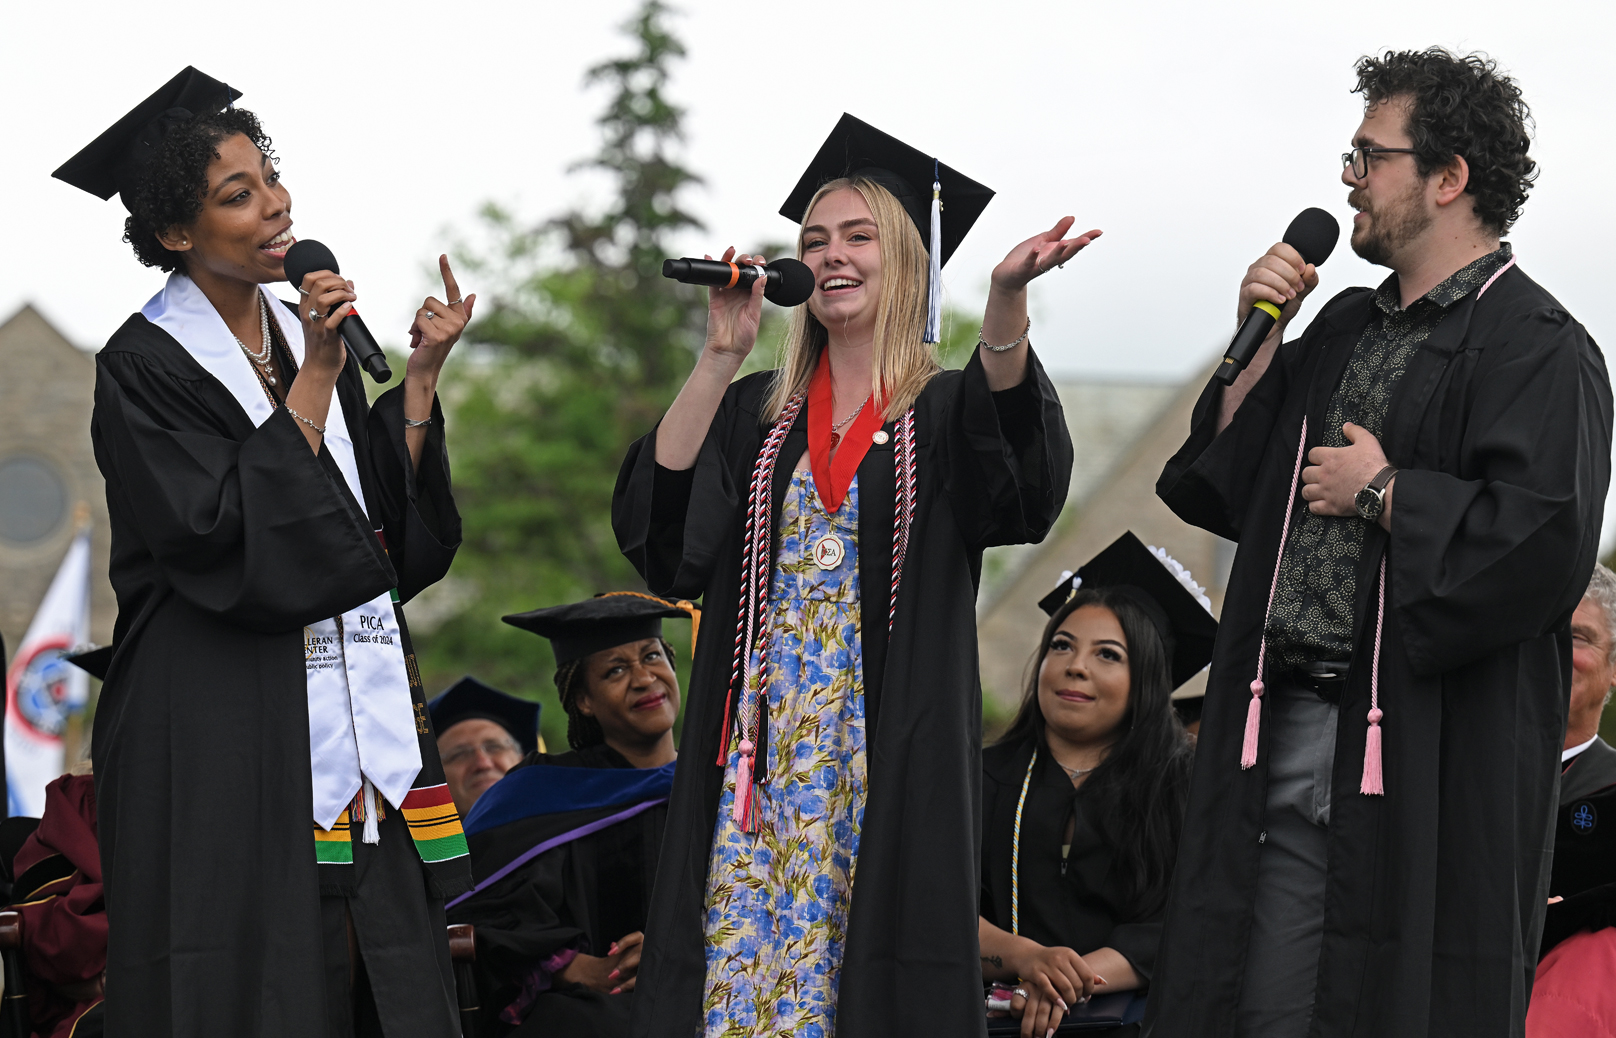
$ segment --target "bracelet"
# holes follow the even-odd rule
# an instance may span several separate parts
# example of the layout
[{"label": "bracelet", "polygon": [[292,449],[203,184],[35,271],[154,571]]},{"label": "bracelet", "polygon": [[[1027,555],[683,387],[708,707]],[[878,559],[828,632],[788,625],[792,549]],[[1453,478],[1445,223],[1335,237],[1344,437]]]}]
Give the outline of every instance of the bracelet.
[{"label": "bracelet", "polygon": [[284,409],[293,417],[313,429],[319,434],[323,436],[327,430],[317,425],[311,420],[299,414],[289,406],[283,405]]},{"label": "bracelet", "polygon": [[986,342],[979,328],[979,335],[978,346],[996,353],[1001,353],[1011,349],[1025,341],[1030,331],[1031,319],[1029,314],[1026,327],[1022,335],[1012,342],[1001,346],[992,345]]},{"label": "bracelet", "polygon": [[412,420],[405,417],[402,422],[406,428],[417,428],[429,426],[432,420],[430,416],[428,418],[420,420]]}]

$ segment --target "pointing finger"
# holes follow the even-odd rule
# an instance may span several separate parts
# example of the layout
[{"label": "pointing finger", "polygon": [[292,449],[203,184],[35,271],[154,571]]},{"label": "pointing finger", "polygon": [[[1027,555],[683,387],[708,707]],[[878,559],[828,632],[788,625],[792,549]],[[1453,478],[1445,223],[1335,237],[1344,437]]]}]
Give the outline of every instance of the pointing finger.
[{"label": "pointing finger", "polygon": [[447,295],[447,299],[460,301],[462,297],[457,283],[451,268],[448,256],[443,253],[440,257],[440,271]]}]

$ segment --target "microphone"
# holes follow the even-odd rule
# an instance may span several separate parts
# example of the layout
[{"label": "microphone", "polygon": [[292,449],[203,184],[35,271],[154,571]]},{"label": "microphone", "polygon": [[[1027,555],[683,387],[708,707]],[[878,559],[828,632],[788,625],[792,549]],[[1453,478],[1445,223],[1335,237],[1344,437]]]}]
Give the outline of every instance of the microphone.
[{"label": "microphone", "polygon": [[[392,376],[385,355],[357,312],[352,310],[339,324],[338,329],[350,353],[362,368],[378,383],[386,383]],[[320,242],[310,239],[299,239],[287,251],[283,262],[288,281],[299,290],[306,275],[316,270],[326,270],[340,274],[340,269],[332,251]]]},{"label": "microphone", "polygon": [[[1231,385],[1251,360],[1279,317],[1282,309],[1267,301],[1258,301],[1239,327],[1214,375],[1217,381],[1226,386]],[[1337,220],[1329,213],[1315,206],[1302,211],[1288,226],[1282,241],[1296,249],[1306,264],[1322,265],[1333,251],[1339,237],[1340,229]]]},{"label": "microphone", "polygon": [[665,259],[662,269],[662,276],[687,284],[724,288],[738,287],[747,288],[760,276],[766,277],[765,298],[782,307],[796,307],[811,297],[815,287],[814,277],[807,265],[793,258],[777,258],[765,267],[743,266],[730,262],[691,258]]}]

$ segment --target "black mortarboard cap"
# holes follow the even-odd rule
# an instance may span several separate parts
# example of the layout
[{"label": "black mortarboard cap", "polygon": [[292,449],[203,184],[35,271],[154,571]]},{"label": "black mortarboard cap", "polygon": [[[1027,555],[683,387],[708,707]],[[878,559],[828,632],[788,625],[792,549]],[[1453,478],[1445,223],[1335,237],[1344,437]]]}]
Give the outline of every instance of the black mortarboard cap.
[{"label": "black mortarboard cap", "polygon": [[687,610],[653,596],[629,592],[602,594],[585,601],[503,616],[503,622],[549,638],[558,667],[605,649],[661,635],[662,618],[681,618],[691,615]]},{"label": "black mortarboard cap", "polygon": [[1208,609],[1181,581],[1172,568],[1129,531],[1078,569],[1075,575],[1067,575],[1056,588],[1038,602],[1041,609],[1053,616],[1079,588],[1113,587],[1128,593],[1151,617],[1162,635],[1171,661],[1172,686],[1177,688],[1209,664],[1218,625]]},{"label": "black mortarboard cap", "polygon": [[846,176],[861,175],[881,184],[895,196],[914,222],[928,251],[931,243],[931,207],[933,182],[940,183],[941,201],[940,256],[933,258],[939,267],[947,262],[992,198],[995,192],[947,165],[845,112],[780,209],[780,215],[801,224],[814,193],[827,182]]},{"label": "black mortarboard cap", "polygon": [[525,755],[537,749],[537,733],[541,707],[539,703],[515,697],[493,688],[470,676],[466,676],[429,702],[428,707],[435,731],[440,736],[451,726],[463,720],[482,719],[500,724],[516,739]]},{"label": "black mortarboard cap", "polygon": [[89,649],[65,656],[65,660],[96,678],[104,681],[114,653],[114,645]]},{"label": "black mortarboard cap", "polygon": [[51,174],[56,178],[106,200],[119,192],[126,208],[130,208],[130,193],[139,176],[157,152],[164,138],[175,125],[198,114],[213,114],[231,105],[242,93],[188,66]]}]

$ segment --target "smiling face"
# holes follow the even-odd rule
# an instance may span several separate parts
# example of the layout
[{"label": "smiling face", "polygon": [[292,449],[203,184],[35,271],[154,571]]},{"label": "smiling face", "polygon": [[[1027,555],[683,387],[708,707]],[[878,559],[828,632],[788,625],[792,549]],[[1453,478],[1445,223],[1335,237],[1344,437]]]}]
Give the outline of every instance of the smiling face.
[{"label": "smiling face", "polygon": [[1131,671],[1126,637],[1115,613],[1104,605],[1092,604],[1074,609],[1056,628],[1039,669],[1038,684],[1039,707],[1049,730],[1070,743],[1105,743],[1114,740],[1129,706]]},{"label": "smiling face", "polygon": [[483,718],[469,718],[450,725],[436,739],[447,785],[463,819],[480,796],[521,760],[521,748],[510,732],[496,722]]},{"label": "smiling face", "polygon": [[651,638],[599,651],[584,661],[584,690],[577,695],[578,711],[597,720],[609,744],[647,746],[655,743],[671,730],[678,712],[679,688],[673,666],[659,638]]},{"label": "smiling face", "polygon": [[244,134],[234,134],[218,144],[217,156],[208,167],[201,211],[189,226],[168,228],[157,236],[165,248],[184,254],[186,272],[193,277],[210,275],[258,284],[284,280],[284,255],[295,239],[291,234],[291,200],[272,161]]},{"label": "smiling face", "polygon": [[1600,718],[1616,677],[1616,664],[1611,657],[1611,629],[1602,607],[1592,597],[1584,597],[1576,609],[1571,620],[1573,674],[1565,748],[1580,745],[1597,732]]},{"label": "smiling face", "polygon": [[824,193],[805,218],[801,234],[801,256],[815,276],[815,290],[808,302],[809,311],[826,327],[873,334],[882,285],[882,253],[877,222],[862,194],[851,186]]},{"label": "smiling face", "polygon": [[[1354,218],[1350,240],[1354,252],[1369,262],[1385,266],[1396,266],[1434,222],[1436,209],[1431,178],[1420,176],[1414,154],[1370,154],[1367,159],[1367,174],[1362,180],[1356,178],[1350,165],[1343,169],[1342,180],[1351,188],[1348,203],[1358,211]],[[1411,148],[1413,140],[1407,132],[1408,100],[1392,98],[1369,108],[1351,144],[1356,147]]]}]

